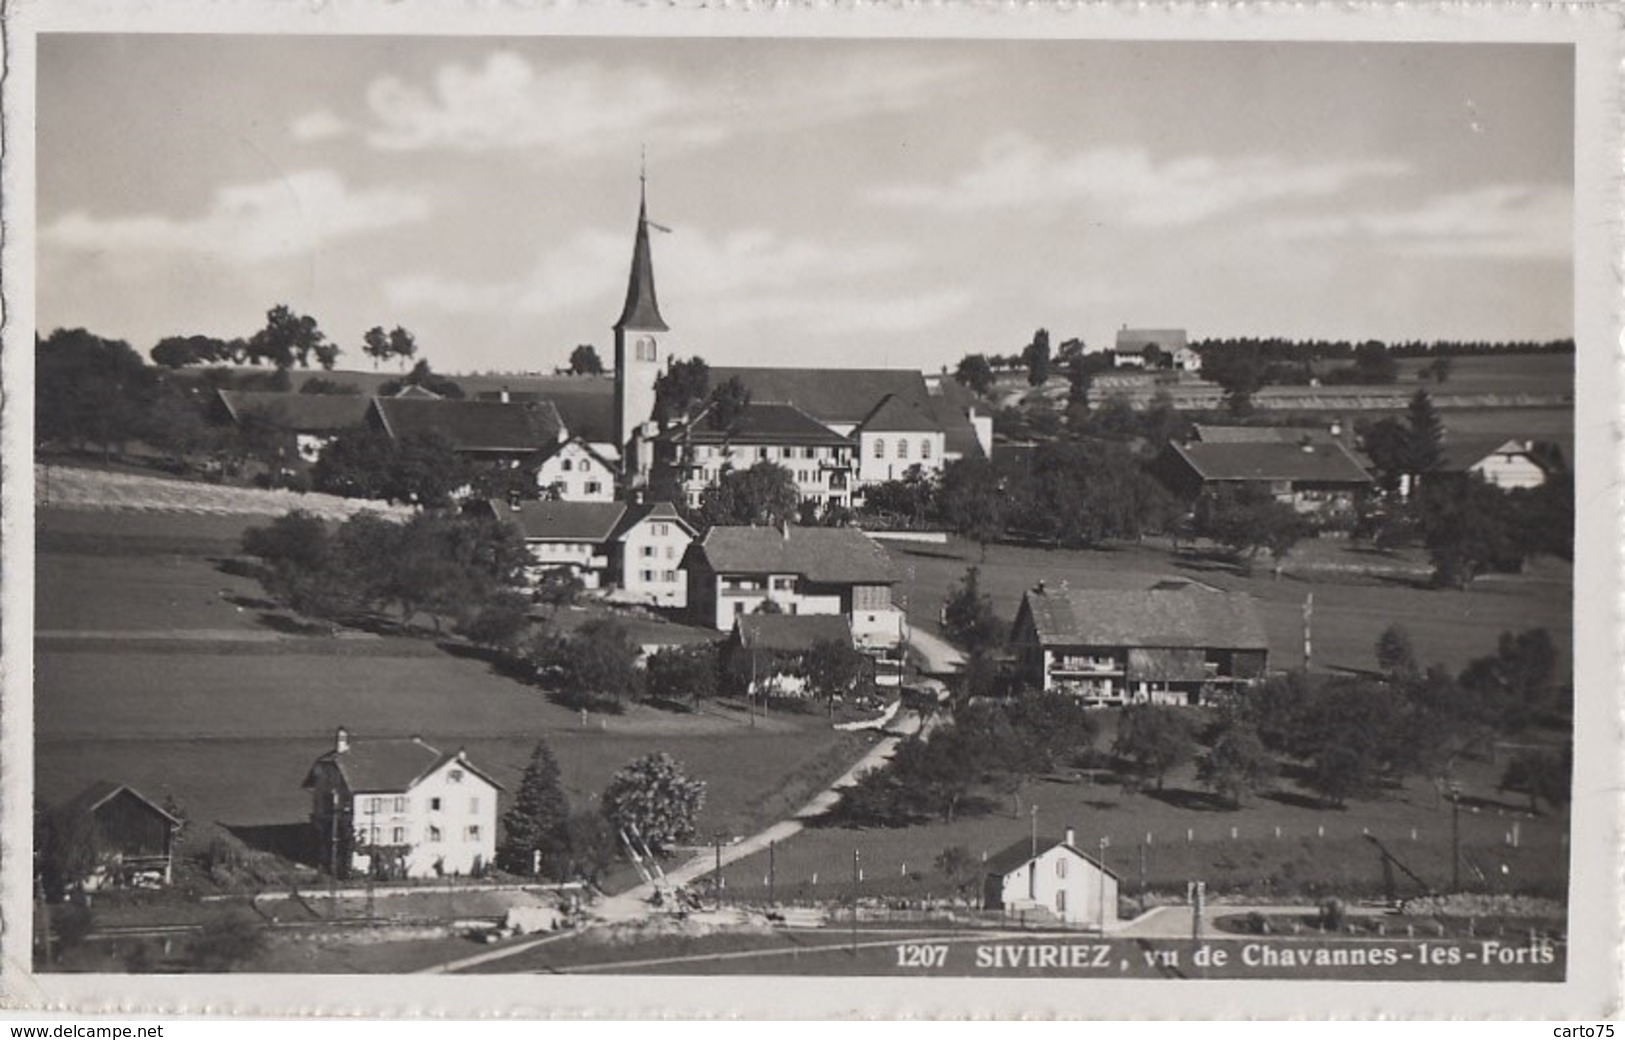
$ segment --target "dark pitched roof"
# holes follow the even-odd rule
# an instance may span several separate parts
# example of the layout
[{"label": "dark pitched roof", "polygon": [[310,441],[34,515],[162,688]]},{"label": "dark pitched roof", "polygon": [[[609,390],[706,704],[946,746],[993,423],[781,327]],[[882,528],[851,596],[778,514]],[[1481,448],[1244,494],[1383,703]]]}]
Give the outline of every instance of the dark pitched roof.
[{"label": "dark pitched roof", "polygon": [[98,779],[58,806],[56,812],[62,817],[68,819],[91,814],[124,791],[175,826],[180,826],[182,821],[157,804],[127,785]]},{"label": "dark pitched roof", "polygon": [[492,499],[488,504],[496,517],[518,525],[526,540],[556,540],[599,543],[608,540],[627,510],[627,503],[618,502],[524,501],[516,507]]},{"label": "dark pitched roof", "polygon": [[356,394],[351,395],[250,391],[219,390],[218,396],[227,413],[233,421],[239,424],[249,420],[264,422],[276,427],[297,432],[333,432],[356,426],[362,422],[370,403],[369,398]]},{"label": "dark pitched roof", "polygon": [[1026,592],[1022,608],[1030,613],[1040,644],[1061,645],[1172,648],[1268,649],[1269,644],[1253,598],[1245,594],[1194,589],[1168,590],[1051,589]]},{"label": "dark pitched roof", "polygon": [[614,327],[619,330],[630,329],[667,332],[668,327],[660,316],[656,297],[645,200],[640,195],[640,207],[626,298],[622,313]]},{"label": "dark pitched roof", "polygon": [[[1024,838],[989,856],[983,866],[986,874],[1002,876],[1033,861],[1031,838]],[[1120,876],[1108,866],[1103,866],[1096,857],[1092,856],[1073,845],[1067,845],[1061,837],[1040,836],[1037,845],[1040,855],[1060,845],[1117,880]]]},{"label": "dark pitched roof", "polygon": [[787,527],[714,526],[698,546],[712,570],[720,573],[799,574],[814,582],[837,584],[890,584],[896,581],[889,555],[883,547],[856,528]]},{"label": "dark pitched roof", "polygon": [[374,413],[380,417],[388,434],[395,440],[422,434],[439,435],[459,451],[535,451],[555,443],[563,424],[556,409],[547,401],[530,404],[517,404],[478,400],[441,400],[390,398],[375,398]]},{"label": "dark pitched roof", "polygon": [[843,615],[793,615],[747,614],[737,617],[735,627],[741,646],[746,648],[788,653],[804,652],[820,641],[836,641],[851,646],[852,634],[847,618]]},{"label": "dark pitched roof", "polygon": [[686,427],[674,428],[660,433],[659,438],[667,441],[691,443],[746,443],[840,446],[851,444],[849,440],[836,433],[794,405],[751,401],[743,410],[738,423],[729,430],[718,430],[709,425],[706,413],[702,414]]},{"label": "dark pitched roof", "polygon": [[663,521],[679,524],[692,538],[697,532],[695,527],[681,516],[670,501],[656,501],[655,502],[627,504],[624,512],[615,525],[610,537],[617,540],[621,539],[636,525],[646,520]]},{"label": "dark pitched roof", "polygon": [[1235,426],[1204,424],[1194,424],[1195,441],[1209,444],[1232,443],[1301,444],[1306,440],[1314,444],[1342,443],[1328,429],[1317,427]]},{"label": "dark pitched roof", "polygon": [[983,456],[983,448],[968,414],[977,403],[971,392],[949,377],[939,381],[937,392],[931,395],[926,404],[927,410],[938,422],[945,434],[944,449],[946,453],[959,455],[966,458],[978,458]]},{"label": "dark pitched roof", "polygon": [[1565,468],[1563,450],[1555,442],[1534,440],[1496,435],[1465,437],[1447,436],[1441,448],[1440,469],[1449,472],[1464,472],[1493,455],[1507,454],[1524,455],[1547,473],[1560,472]]},{"label": "dark pitched roof", "polygon": [[318,758],[307,775],[304,786],[312,786],[317,769],[327,765],[334,767],[352,793],[381,793],[406,791],[448,762],[455,761],[500,790],[502,786],[488,774],[468,762],[461,752],[443,753],[417,738],[351,740],[346,751],[329,750]]},{"label": "dark pitched roof", "polygon": [[407,384],[399,389],[389,397],[397,398],[443,400],[445,396],[418,384]]},{"label": "dark pitched roof", "polygon": [[1154,344],[1166,352],[1171,353],[1187,345],[1187,334],[1185,329],[1124,329],[1117,331],[1114,352],[1140,354],[1146,346]]},{"label": "dark pitched roof", "polygon": [[1247,481],[1282,480],[1344,484],[1370,484],[1372,479],[1345,447],[1335,442],[1312,443],[1308,450],[1296,443],[1268,442],[1214,443],[1195,442],[1183,445],[1175,443],[1169,446],[1205,481]]},{"label": "dark pitched roof", "polygon": [[925,402],[929,396],[922,372],[905,369],[867,369],[724,367],[710,368],[711,385],[719,385],[736,376],[749,389],[753,403],[792,403],[822,423],[855,424],[861,422],[878,401],[888,394],[896,394],[914,402]]},{"label": "dark pitched roof", "polygon": [[615,445],[617,438],[614,429],[614,394],[588,391],[584,392],[552,395],[547,398],[570,434],[590,443]]},{"label": "dark pitched roof", "polygon": [[888,394],[877,403],[860,425],[860,429],[869,432],[882,432],[932,430],[938,429],[941,425],[935,417],[927,414],[919,406],[896,394]]}]

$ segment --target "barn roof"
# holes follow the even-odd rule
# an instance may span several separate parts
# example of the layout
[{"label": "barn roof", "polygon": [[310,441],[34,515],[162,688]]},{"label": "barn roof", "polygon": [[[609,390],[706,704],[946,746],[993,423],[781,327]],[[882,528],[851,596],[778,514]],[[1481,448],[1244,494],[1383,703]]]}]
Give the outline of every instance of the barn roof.
[{"label": "barn roof", "polygon": [[1022,608],[1031,614],[1039,644],[1171,648],[1268,649],[1268,641],[1254,600],[1246,594],[1195,589],[1110,590],[1106,589],[1049,589],[1027,591]]},{"label": "barn roof", "polygon": [[804,652],[820,641],[837,641],[849,646],[853,643],[851,629],[845,615],[795,615],[745,614],[737,617],[735,626],[741,647],[787,653]]},{"label": "barn roof", "polygon": [[534,451],[556,442],[563,423],[551,401],[520,404],[481,400],[447,400],[376,398],[373,406],[387,433],[396,441],[416,435],[434,435],[444,438],[458,451]]},{"label": "barn roof", "polygon": [[232,421],[239,424],[252,420],[295,432],[333,432],[357,426],[362,422],[370,403],[370,398],[356,394],[312,394],[285,392],[222,390],[218,391],[219,399]]},{"label": "barn roof", "polygon": [[929,397],[923,374],[917,370],[901,369],[714,367],[710,369],[711,385],[719,385],[737,376],[749,391],[753,402],[793,404],[821,422],[854,425],[862,421],[877,402],[888,394],[896,394],[912,401],[925,402]]},{"label": "barn roof", "polygon": [[1124,328],[1117,331],[1114,352],[1121,353],[1140,354],[1147,345],[1156,345],[1164,351],[1171,353],[1187,346],[1187,332],[1183,329],[1134,329]]},{"label": "barn roof", "polygon": [[628,508],[625,502],[523,501],[516,506],[490,499],[489,507],[497,518],[513,523],[520,528],[526,540],[549,540],[600,543],[610,539]]},{"label": "barn roof", "polygon": [[59,805],[56,811],[66,819],[91,814],[123,792],[127,793],[156,814],[161,816],[175,826],[180,826],[183,822],[159,805],[127,785],[104,780],[98,780],[92,782],[79,792]]},{"label": "barn roof", "polygon": [[1238,443],[1290,444],[1300,445],[1306,441],[1317,445],[1321,444],[1342,443],[1329,429],[1318,427],[1257,426],[1238,426],[1203,424],[1193,424],[1194,440],[1207,444]]},{"label": "barn roof", "polygon": [[503,787],[489,775],[468,762],[462,751],[442,753],[417,737],[351,740],[346,751],[330,750],[317,759],[305,782],[306,787],[312,786],[316,769],[326,765],[334,767],[352,793],[382,793],[406,791],[447,763],[454,760],[498,789]]},{"label": "barn roof", "polygon": [[1372,479],[1346,447],[1335,441],[1312,441],[1306,445],[1295,442],[1196,442],[1185,444],[1172,443],[1169,447],[1205,481],[1247,481],[1282,480],[1339,484],[1370,484]]},{"label": "barn roof", "polygon": [[837,584],[892,584],[897,580],[887,551],[857,528],[713,526],[699,545],[711,569],[719,573],[799,574],[814,582]]},{"label": "barn roof", "polygon": [[[1003,876],[1030,863],[1035,858],[1032,854],[1033,844],[1031,838],[1024,838],[989,856],[983,865],[985,873],[989,875]],[[1119,875],[1108,866],[1101,864],[1097,858],[1072,845],[1068,845],[1062,838],[1050,836],[1040,836],[1036,845],[1040,855],[1059,846],[1115,879],[1119,879]]]}]

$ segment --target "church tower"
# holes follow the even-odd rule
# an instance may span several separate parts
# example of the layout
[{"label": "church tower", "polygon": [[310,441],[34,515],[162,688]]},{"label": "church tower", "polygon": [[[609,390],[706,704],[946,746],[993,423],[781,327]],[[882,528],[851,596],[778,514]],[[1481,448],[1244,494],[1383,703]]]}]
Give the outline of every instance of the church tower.
[{"label": "church tower", "polygon": [[630,478],[647,464],[633,440],[637,429],[652,418],[655,400],[655,382],[663,367],[659,335],[669,331],[658,310],[653,273],[645,195],[646,180],[640,173],[640,206],[626,298],[621,315],[614,327],[615,376],[616,380],[615,425],[622,454],[622,471]]}]

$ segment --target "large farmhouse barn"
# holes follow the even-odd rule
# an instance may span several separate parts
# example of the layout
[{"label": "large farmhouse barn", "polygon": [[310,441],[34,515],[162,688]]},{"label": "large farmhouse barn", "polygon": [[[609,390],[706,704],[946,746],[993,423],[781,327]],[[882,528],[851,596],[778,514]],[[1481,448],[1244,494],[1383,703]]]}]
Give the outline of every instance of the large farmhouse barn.
[{"label": "large farmhouse barn", "polygon": [[1153,464],[1153,471],[1172,492],[1186,499],[1223,486],[1261,488],[1302,513],[1324,516],[1353,513],[1358,497],[1372,488],[1373,479],[1337,436],[1320,429],[1199,426],[1196,438],[1183,443],[1171,442]]},{"label": "large farmhouse barn", "polygon": [[1044,690],[1064,692],[1096,706],[1133,703],[1200,704],[1221,692],[1249,685],[1264,676],[1269,644],[1252,597],[1194,586],[1133,590],[1051,588],[1041,584],[1024,595],[1013,626],[1011,642],[1023,680]]}]

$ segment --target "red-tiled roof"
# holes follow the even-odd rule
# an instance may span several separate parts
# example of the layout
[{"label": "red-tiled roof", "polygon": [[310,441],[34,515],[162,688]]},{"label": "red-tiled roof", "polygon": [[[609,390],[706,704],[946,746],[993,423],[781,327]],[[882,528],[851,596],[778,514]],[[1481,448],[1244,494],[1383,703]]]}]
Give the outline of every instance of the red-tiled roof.
[{"label": "red-tiled roof", "polygon": [[525,452],[538,450],[556,442],[562,425],[559,414],[549,400],[525,405],[488,401],[374,398],[374,413],[381,418],[385,429],[392,439],[400,440],[416,435],[431,434],[444,438],[458,451],[482,451]]},{"label": "red-tiled roof", "polygon": [[521,530],[526,540],[545,540],[601,543],[610,538],[627,509],[625,502],[523,501],[515,507],[491,499],[488,505],[497,518],[516,524]]},{"label": "red-tiled roof", "polygon": [[710,443],[843,446],[851,444],[849,440],[831,430],[799,408],[788,404],[752,402],[744,408],[737,424],[726,430],[715,429],[709,424],[707,414],[703,413],[686,427],[670,429],[659,434],[661,440],[688,443]]},{"label": "red-tiled roof", "polygon": [[1268,442],[1218,443],[1195,442],[1183,445],[1175,443],[1169,446],[1205,481],[1273,481],[1280,480],[1334,484],[1367,485],[1372,479],[1341,443],[1329,442],[1308,445],[1310,451],[1295,443]]},{"label": "red-tiled roof", "polygon": [[[417,738],[404,739],[373,739],[351,740],[346,751],[330,750],[318,758],[306,780],[305,786],[311,786],[317,769],[327,766],[335,767],[351,793],[386,793],[406,791],[447,763],[460,758],[460,753],[443,753]],[[462,759],[461,765],[500,790],[502,786],[483,771]]]},{"label": "red-tiled roof", "polygon": [[799,574],[814,582],[834,584],[892,584],[897,580],[889,556],[884,548],[857,528],[789,527],[714,526],[698,546],[711,569],[720,574]]},{"label": "red-tiled roof", "polygon": [[835,641],[851,646],[852,634],[847,618],[843,615],[793,615],[747,614],[736,618],[736,630],[741,646],[751,649],[788,653],[805,652],[818,642]]},{"label": "red-tiled roof", "polygon": [[1030,613],[1039,642],[1046,645],[1173,648],[1268,649],[1268,641],[1253,599],[1245,594],[1192,589],[1171,590],[1048,589],[1027,591],[1022,608]]},{"label": "red-tiled roof", "polygon": [[248,421],[262,422],[278,428],[298,432],[323,433],[334,432],[357,426],[362,422],[370,403],[370,398],[355,394],[312,394],[281,392],[219,390],[218,395],[228,415],[238,424]]}]

